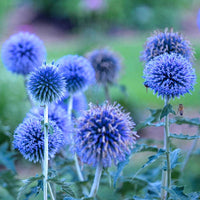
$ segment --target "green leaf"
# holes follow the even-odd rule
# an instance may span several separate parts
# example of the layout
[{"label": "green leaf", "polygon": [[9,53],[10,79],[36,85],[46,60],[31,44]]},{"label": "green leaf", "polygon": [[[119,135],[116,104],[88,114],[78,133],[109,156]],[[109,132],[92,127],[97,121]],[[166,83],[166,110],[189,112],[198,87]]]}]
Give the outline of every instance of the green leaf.
[{"label": "green leaf", "polygon": [[170,123],[175,123],[179,125],[186,124],[191,125],[200,126],[200,119],[198,118],[191,118],[193,119],[180,117],[175,117],[174,119],[170,120]]},{"label": "green leaf", "polygon": [[144,152],[148,151],[157,152],[158,150],[159,149],[155,146],[149,146],[145,144],[135,144],[135,146],[132,150],[132,153]]},{"label": "green leaf", "polygon": [[181,154],[181,149],[176,149],[172,152],[170,152],[170,157],[171,169],[174,169],[178,164],[179,163],[178,160],[180,158]]},{"label": "green leaf", "polygon": [[22,196],[23,196],[25,192],[28,188],[30,185],[39,180],[42,180],[43,179],[43,175],[39,176],[31,177],[25,180],[23,180],[24,185],[20,188],[18,193],[17,200],[20,200]]},{"label": "green leaf", "polygon": [[164,106],[163,110],[161,112],[160,116],[160,120],[164,117],[168,115],[170,113],[174,114],[175,115],[176,115],[175,111],[173,109],[171,104],[166,104],[168,105]]},{"label": "green leaf", "polygon": [[172,188],[166,188],[166,189],[170,194],[170,199],[173,200],[186,200],[190,199],[187,197],[189,196],[184,193],[184,188],[183,186],[179,187],[175,186],[170,187]]},{"label": "green leaf", "polygon": [[0,147],[0,164],[4,165],[6,168],[12,170],[14,172],[16,172],[14,161],[15,161],[14,155],[15,157],[15,153],[8,151],[8,145],[9,147],[8,143],[3,143]]},{"label": "green leaf", "polygon": [[171,132],[170,137],[171,138],[186,140],[200,139],[200,136],[196,135],[191,136],[189,135],[185,135],[181,133],[182,134],[172,134]]}]

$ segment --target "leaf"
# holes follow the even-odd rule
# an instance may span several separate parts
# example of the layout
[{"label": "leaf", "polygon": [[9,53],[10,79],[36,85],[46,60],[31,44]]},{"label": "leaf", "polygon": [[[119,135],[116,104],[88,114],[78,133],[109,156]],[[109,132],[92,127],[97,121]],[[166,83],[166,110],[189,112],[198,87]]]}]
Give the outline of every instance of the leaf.
[{"label": "leaf", "polygon": [[181,155],[180,156],[181,150],[182,149],[176,149],[172,152],[170,152],[170,159],[171,169],[173,169],[177,166],[178,162],[178,158],[179,159]]},{"label": "leaf", "polygon": [[42,180],[43,179],[43,175],[39,176],[31,177],[25,180],[23,180],[24,184],[19,190],[17,198],[17,200],[21,200],[20,199],[25,192],[31,184],[39,180]]},{"label": "leaf", "polygon": [[160,116],[160,120],[164,117],[168,115],[170,113],[174,114],[175,115],[176,115],[175,111],[173,109],[171,104],[166,104],[168,105],[164,106],[163,110],[161,112]]},{"label": "leaf", "polygon": [[14,161],[15,159],[14,157],[15,153],[8,151],[8,145],[9,147],[8,143],[3,143],[0,147],[0,164],[2,164],[8,169],[13,170],[11,171],[16,172]]},{"label": "leaf", "polygon": [[144,152],[148,151],[157,152],[158,150],[159,149],[155,146],[149,146],[145,144],[135,144],[135,146],[132,150],[132,153]]},{"label": "leaf", "polygon": [[191,125],[200,126],[200,119],[198,118],[192,118],[192,119],[180,117],[175,117],[174,119],[170,120],[171,123],[175,123],[179,125],[186,124]]},{"label": "leaf", "polygon": [[175,186],[170,187],[172,188],[166,188],[166,189],[170,194],[170,199],[175,200],[188,200],[188,194],[187,196],[184,192],[184,188],[183,186],[179,187]]},{"label": "leaf", "polygon": [[189,135],[185,135],[181,133],[182,134],[172,134],[171,132],[170,137],[171,138],[186,140],[200,139],[200,136],[196,135],[191,136]]}]

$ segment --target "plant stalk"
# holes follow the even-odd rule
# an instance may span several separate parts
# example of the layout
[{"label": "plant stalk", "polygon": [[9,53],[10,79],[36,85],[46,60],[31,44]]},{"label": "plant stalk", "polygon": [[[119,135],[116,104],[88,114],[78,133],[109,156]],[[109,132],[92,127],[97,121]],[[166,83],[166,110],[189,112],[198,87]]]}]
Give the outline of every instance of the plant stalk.
[{"label": "plant stalk", "polygon": [[98,164],[96,170],[93,184],[90,192],[89,197],[93,197],[93,199],[96,195],[98,191],[99,186],[102,172],[103,168],[102,164]]},{"label": "plant stalk", "polygon": [[44,200],[47,200],[48,199],[47,188],[48,171],[48,106],[46,103],[44,106],[44,152],[43,169],[43,176],[44,174],[43,184]]},{"label": "plant stalk", "polygon": [[51,198],[52,200],[56,200],[53,194],[53,193],[50,183],[48,181],[48,187],[50,192]]},{"label": "plant stalk", "polygon": [[111,102],[109,91],[109,87],[108,84],[105,84],[104,87],[105,96],[107,101],[110,102]]},{"label": "plant stalk", "polygon": [[[165,118],[164,137],[164,149],[166,152],[166,157],[167,169],[162,171],[162,182],[161,195],[161,199],[163,200],[168,199],[169,195],[165,188],[170,188],[171,182],[171,171],[170,154],[170,140],[169,123],[169,113]],[[169,102],[169,100],[166,96],[165,101],[165,107]]]}]

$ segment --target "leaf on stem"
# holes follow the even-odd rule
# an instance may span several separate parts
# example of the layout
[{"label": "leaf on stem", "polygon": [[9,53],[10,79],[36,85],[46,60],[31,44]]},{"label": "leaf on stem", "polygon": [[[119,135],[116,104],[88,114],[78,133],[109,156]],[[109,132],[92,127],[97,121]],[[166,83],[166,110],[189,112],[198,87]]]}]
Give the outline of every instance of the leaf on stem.
[{"label": "leaf on stem", "polygon": [[200,136],[196,135],[191,136],[189,135],[185,135],[181,133],[182,134],[172,134],[171,132],[170,137],[171,138],[179,139],[183,140],[187,140],[200,139]]},{"label": "leaf on stem", "polygon": [[176,114],[174,110],[173,109],[171,104],[167,104],[166,107],[165,105],[161,112],[160,116],[160,120],[164,117],[168,115],[170,113],[174,114],[175,115]]}]

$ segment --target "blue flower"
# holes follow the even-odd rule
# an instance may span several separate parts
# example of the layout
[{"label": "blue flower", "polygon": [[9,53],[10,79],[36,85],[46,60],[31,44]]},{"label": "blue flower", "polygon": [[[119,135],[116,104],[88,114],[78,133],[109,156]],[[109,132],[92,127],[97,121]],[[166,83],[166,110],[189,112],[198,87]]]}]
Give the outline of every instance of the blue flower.
[{"label": "blue flower", "polygon": [[158,93],[158,96],[166,97],[170,98],[179,97],[180,95],[184,95],[186,93],[190,93],[190,90],[193,90],[193,87],[195,83],[196,78],[195,71],[192,67],[191,63],[186,59],[183,56],[172,53],[172,54],[165,53],[165,54],[156,57],[147,63],[144,70],[144,74],[145,84],[155,92],[153,93]]},{"label": "blue flower", "polygon": [[121,64],[119,58],[112,52],[106,49],[102,49],[98,50],[95,50],[92,52],[88,54],[88,58],[90,61],[96,73],[96,81],[102,84],[113,84],[116,80],[118,76],[119,72],[121,68]]},{"label": "blue flower", "polygon": [[200,9],[198,10],[197,19],[197,25],[200,31]]},{"label": "blue flower", "polygon": [[52,103],[52,102],[60,100],[64,95],[65,91],[65,81],[61,73],[59,72],[57,67],[55,67],[53,63],[49,65],[45,65],[37,69],[36,71],[32,72],[27,83],[27,88],[30,95],[33,99],[41,103]]},{"label": "blue flower", "polygon": [[85,58],[81,56],[73,55],[69,55],[61,58],[57,61],[57,64],[59,64],[59,68],[62,73],[64,74],[64,78],[65,78],[67,92],[70,94],[72,94],[83,91],[84,90],[92,83],[94,82],[95,78],[95,74],[93,69],[89,61]]},{"label": "blue flower", "polygon": [[[31,118],[27,118],[19,125],[15,131],[13,144],[15,149],[18,149],[20,152],[24,157],[24,158],[34,162],[34,163],[38,162],[42,162],[43,158],[44,150],[44,137],[43,128],[41,120],[41,118],[33,117]],[[49,158],[53,158],[59,151],[63,145],[64,138],[63,133],[54,122],[50,121],[49,122],[49,123],[53,129],[53,133],[48,133],[48,142],[49,154]]]},{"label": "blue flower", "polygon": [[105,167],[109,167],[112,163],[112,160],[116,164],[121,161],[125,160],[127,155],[131,153],[130,149],[135,142],[137,135],[132,130],[135,124],[131,119],[128,113],[124,113],[121,107],[117,104],[111,105],[106,102],[106,103],[101,106],[90,105],[90,109],[85,112],[83,116],[79,118],[77,126],[77,132],[75,137],[76,151],[82,162],[96,166],[97,164],[101,164]]},{"label": "blue flower", "polygon": [[172,32],[174,31],[172,29],[169,33],[167,29],[164,32],[156,31],[152,36],[148,38],[146,43],[144,47],[144,51],[142,53],[141,59],[145,62],[147,62],[154,58],[155,57],[165,53],[170,53],[168,54],[175,53],[180,54],[188,60],[191,61],[194,59],[194,53],[192,48],[191,47],[190,42],[183,38],[183,36],[176,32]]},{"label": "blue flower", "polygon": [[[48,114],[49,120],[55,122],[59,129],[62,130],[63,133],[65,137],[65,142],[67,143],[71,143],[70,138],[71,133],[72,135],[72,126],[70,122],[69,123],[69,119],[67,111],[60,105],[53,103],[55,104],[50,104],[48,108]],[[41,119],[44,115],[44,109],[41,107],[33,107],[27,115],[27,117],[41,117]]]},{"label": "blue flower", "polygon": [[15,73],[19,74],[26,75],[33,71],[36,68],[40,66],[45,59],[46,57],[46,51],[45,47],[43,43],[36,35],[28,33],[29,32],[21,32],[19,33],[14,35],[9,38],[4,44],[2,48],[2,59],[3,63],[7,69]]}]

